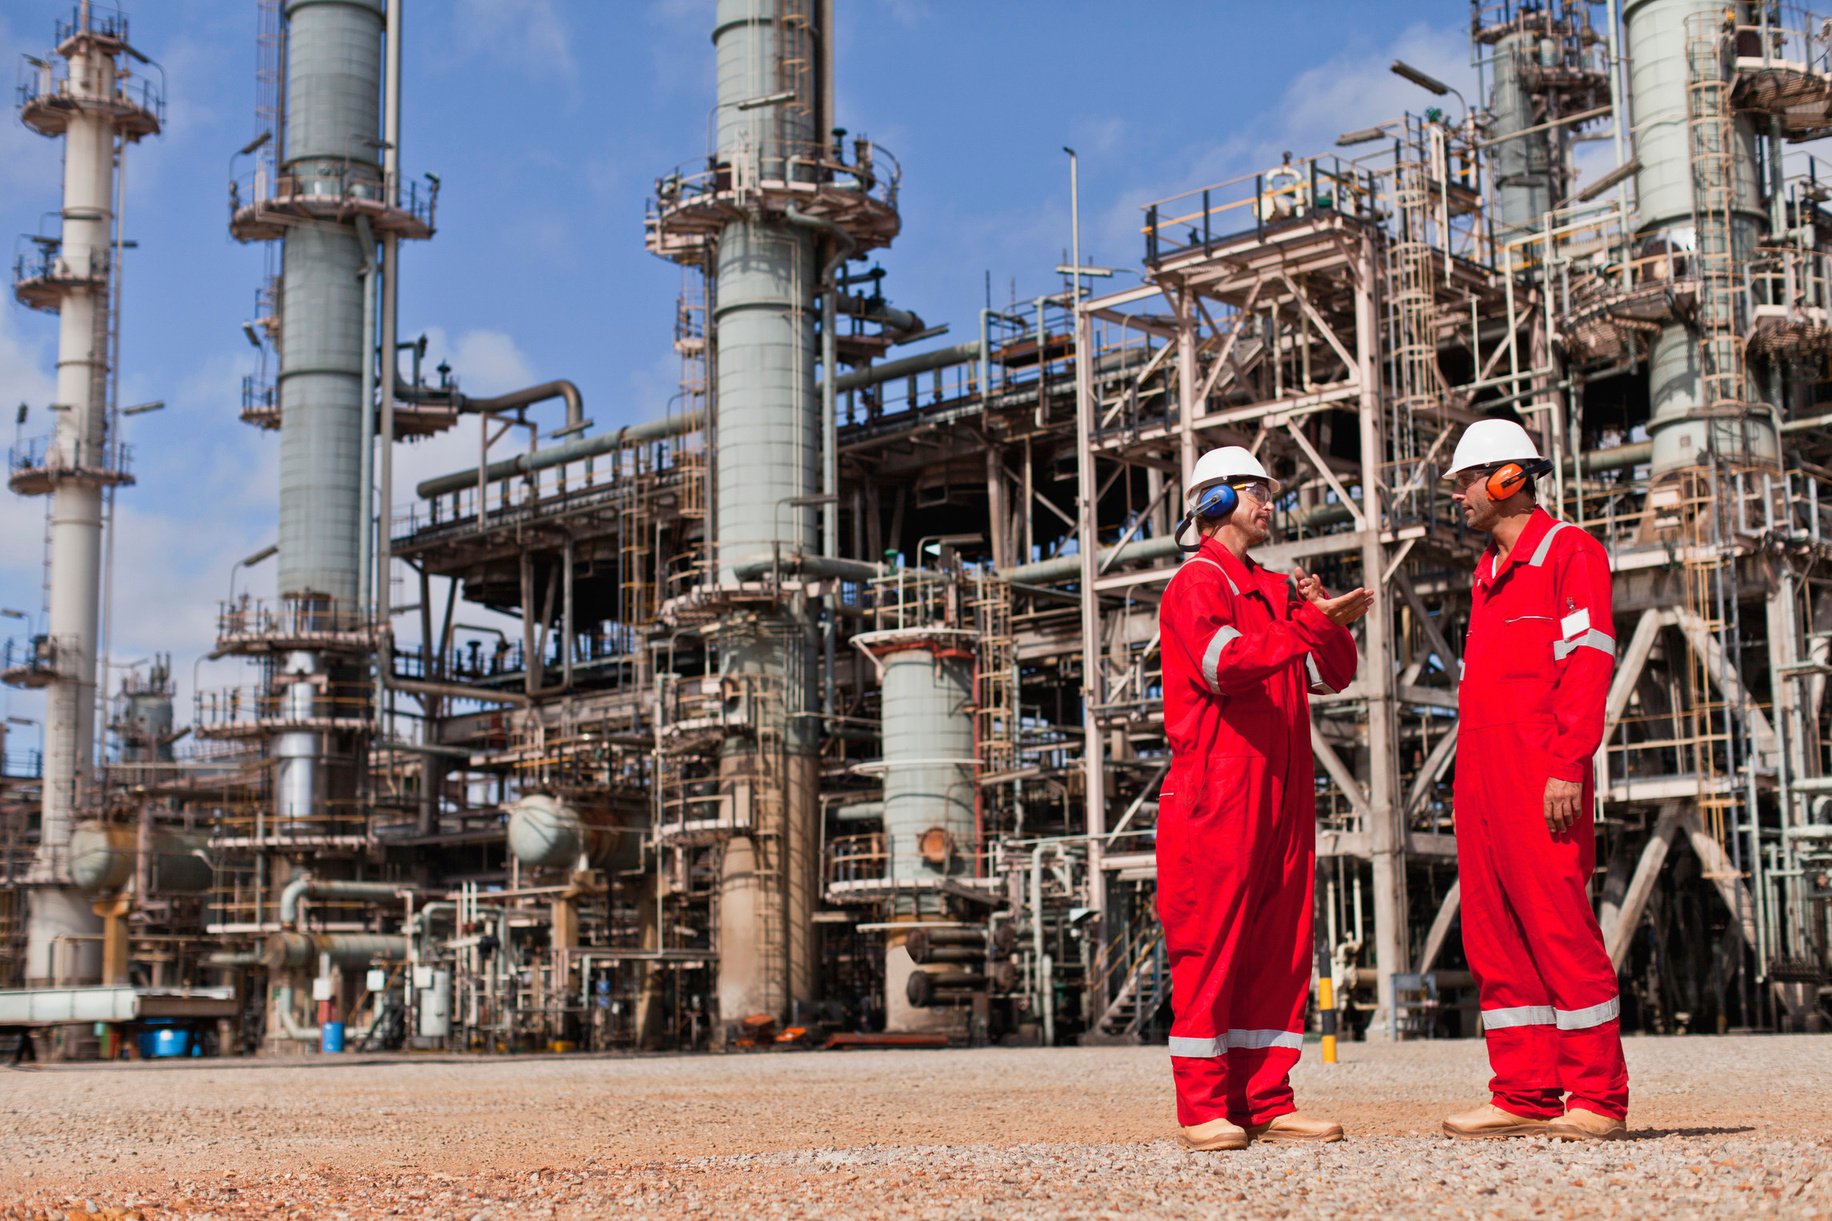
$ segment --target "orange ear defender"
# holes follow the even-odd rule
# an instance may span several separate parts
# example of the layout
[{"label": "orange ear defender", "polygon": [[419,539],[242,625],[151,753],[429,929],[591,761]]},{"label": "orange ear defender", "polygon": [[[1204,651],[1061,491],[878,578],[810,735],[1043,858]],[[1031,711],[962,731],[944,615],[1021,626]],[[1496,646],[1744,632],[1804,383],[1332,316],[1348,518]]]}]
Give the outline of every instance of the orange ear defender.
[{"label": "orange ear defender", "polygon": [[1553,465],[1543,459],[1526,463],[1512,462],[1504,463],[1489,474],[1485,481],[1485,490],[1490,501],[1497,502],[1509,499],[1523,487],[1529,478],[1549,473]]},{"label": "orange ear defender", "polygon": [[1485,489],[1489,500],[1497,502],[1505,500],[1516,494],[1526,481],[1527,475],[1520,463],[1505,463],[1489,474],[1485,482]]}]

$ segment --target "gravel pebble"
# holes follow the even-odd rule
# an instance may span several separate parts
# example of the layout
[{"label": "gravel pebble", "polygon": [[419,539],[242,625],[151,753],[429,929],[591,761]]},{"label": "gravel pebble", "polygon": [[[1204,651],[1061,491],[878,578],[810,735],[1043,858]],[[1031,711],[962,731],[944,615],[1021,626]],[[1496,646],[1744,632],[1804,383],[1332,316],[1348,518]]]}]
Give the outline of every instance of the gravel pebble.
[{"label": "gravel pebble", "polygon": [[1190,1154],[1175,1144],[1163,1048],[487,1059],[429,1057],[127,1065],[63,1065],[0,1075],[0,1221],[22,1218],[398,1217],[478,1219],[591,1215],[903,1217],[1440,1216],[1455,1217],[1832,1216],[1832,1037],[1629,1039],[1636,1140],[1573,1146],[1538,1140],[1458,1144],[1434,1134],[1442,1113],[1480,1100],[1487,1074],[1476,1042],[1346,1045],[1339,1066],[1317,1064],[1312,1047],[1294,1077],[1304,1109],[1342,1120],[1350,1140],[1327,1147],[1255,1146],[1240,1153]]}]

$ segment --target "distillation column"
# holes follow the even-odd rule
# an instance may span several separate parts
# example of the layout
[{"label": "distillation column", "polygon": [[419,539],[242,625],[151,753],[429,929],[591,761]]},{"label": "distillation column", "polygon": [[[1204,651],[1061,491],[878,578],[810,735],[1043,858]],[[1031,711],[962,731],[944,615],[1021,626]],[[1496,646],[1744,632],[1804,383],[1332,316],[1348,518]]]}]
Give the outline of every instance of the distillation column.
[{"label": "distillation column", "polygon": [[[716,543],[721,585],[732,583],[736,566],[816,545],[815,513],[807,501],[819,490],[819,424],[812,301],[818,274],[813,233],[778,216],[757,215],[727,222],[718,234],[715,271]],[[720,632],[724,671],[753,679],[759,717],[777,720],[725,744],[720,766],[736,801],[749,797],[751,834],[734,836],[725,845],[719,899],[719,1009],[725,1023],[759,1012],[783,1017],[813,997],[812,924],[819,817],[816,788],[817,721],[802,714],[814,708],[811,636],[805,607],[787,603]],[[816,144],[813,74],[785,72],[785,63],[800,58],[790,44],[812,41],[806,27],[788,24],[789,0],[720,0],[713,37],[717,64],[717,158],[736,179],[792,180]]]},{"label": "distillation column", "polygon": [[[974,701],[975,641],[971,632],[937,626],[879,631],[854,638],[880,661],[884,779],[882,816],[886,879],[891,886],[885,956],[885,1029],[891,1032],[950,1030],[961,1025],[961,1010],[947,1007],[917,1008],[908,999],[909,976],[918,969],[907,948],[908,933],[894,926],[947,918],[948,882],[972,872],[972,859],[977,852]],[[983,958],[965,969],[983,968]]]},{"label": "distillation column", "polygon": [[[1643,256],[1667,250],[1676,252],[1700,279],[1700,324],[1712,327],[1714,303],[1701,268],[1714,253],[1722,261],[1726,241],[1733,268],[1749,257],[1764,222],[1757,177],[1755,135],[1747,118],[1724,113],[1720,122],[1728,136],[1720,166],[1694,165],[1700,120],[1697,107],[1729,107],[1729,89],[1689,91],[1696,66],[1722,67],[1708,47],[1720,46],[1723,5],[1713,0],[1630,0],[1624,13],[1637,160],[1636,192],[1639,203],[1636,253]],[[1698,337],[1680,321],[1668,321],[1650,346],[1652,463],[1655,477],[1697,464],[1708,454],[1773,463],[1779,458],[1778,440],[1770,417],[1729,410],[1711,401]],[[1700,191],[1708,185],[1724,193],[1729,207],[1712,210]],[[1707,210],[1728,214],[1728,231],[1706,219]]]},{"label": "distillation column", "polygon": [[[352,224],[316,218],[290,226],[283,241],[278,389],[281,411],[278,594],[303,620],[328,615],[324,628],[351,624],[365,612],[357,603],[359,535],[369,513],[361,498],[360,445],[363,434],[362,370],[369,353],[363,330],[363,266],[372,257]],[[281,173],[299,194],[382,199],[380,107],[384,18],[381,0],[288,0],[285,113]],[[349,796],[354,777],[325,775],[316,734],[294,731],[273,740],[277,813],[283,822],[310,813],[325,800]],[[284,703],[303,721],[310,719],[324,679],[319,657],[297,651],[286,657]]]},{"label": "distillation column", "polygon": [[1495,178],[1499,225],[1510,231],[1539,227],[1552,204],[1550,187],[1551,151],[1549,132],[1531,132],[1537,123],[1533,98],[1521,76],[1526,57],[1537,55],[1539,40],[1537,33],[1516,28],[1496,39],[1491,107],[1494,117]]},{"label": "distillation column", "polygon": [[60,314],[54,435],[44,452],[15,467],[12,484],[16,491],[51,494],[47,642],[51,659],[44,722],[44,778],[40,845],[33,872],[25,972],[28,984],[94,981],[100,969],[99,945],[64,939],[93,936],[101,926],[86,897],[69,884],[68,853],[74,818],[89,797],[94,759],[104,488],[129,481],[112,428],[111,353],[115,324],[111,311],[117,158],[127,143],[160,131],[159,100],[147,89],[131,97],[124,84],[130,54],[124,18],[94,19],[85,0],[72,26],[60,27],[57,54],[69,67],[61,79],[48,62],[25,87],[21,118],[29,129],[66,139],[61,240],[37,275],[23,276],[16,290],[23,301]]}]

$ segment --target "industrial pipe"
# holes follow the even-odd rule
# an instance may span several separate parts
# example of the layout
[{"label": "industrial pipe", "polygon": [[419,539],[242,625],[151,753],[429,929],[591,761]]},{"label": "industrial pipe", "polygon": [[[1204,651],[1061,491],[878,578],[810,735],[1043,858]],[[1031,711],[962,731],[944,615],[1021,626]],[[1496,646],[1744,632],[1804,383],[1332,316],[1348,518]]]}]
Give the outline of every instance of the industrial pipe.
[{"label": "industrial pipe", "polygon": [[[577,429],[588,423],[584,418],[582,396],[575,384],[566,379],[557,379],[494,397],[476,398],[453,392],[449,393],[452,402],[457,411],[479,414],[503,411],[528,406],[558,397],[565,401],[567,416],[566,429]],[[438,391],[429,392],[416,388],[397,388],[397,397],[413,401],[442,394]]]},{"label": "industrial pipe", "polygon": [[411,883],[356,881],[318,879],[308,875],[293,879],[282,891],[279,908],[279,917],[282,925],[295,925],[298,921],[300,901],[305,898],[353,898],[383,902],[395,900],[403,891],[412,891],[416,889]]},{"label": "industrial pipe", "polygon": [[527,695],[503,691],[489,691],[458,684],[433,682],[385,676],[385,687],[411,695],[437,696],[498,703],[519,707],[527,707],[531,702]]},{"label": "industrial pipe", "polygon": [[[656,420],[577,440],[490,464],[483,471],[483,481],[492,482],[576,461],[615,450],[626,444],[656,441],[698,430],[703,424],[702,413],[692,412]],[[423,481],[415,489],[421,498],[430,498],[476,486],[479,481],[478,470],[474,467]]]},{"label": "industrial pipe", "polygon": [[399,961],[408,958],[408,937],[399,934],[337,933],[306,934],[295,932],[279,932],[267,936],[262,962],[271,969],[302,969],[315,965],[321,956],[327,956],[333,966],[343,969],[355,969],[365,967],[375,960]]},{"label": "industrial pipe", "polygon": [[733,574],[739,581],[759,579],[772,572],[866,583],[885,575],[882,565],[836,557],[809,555],[797,549],[770,560],[756,560],[734,565]]},{"label": "industrial pipe", "polygon": [[893,361],[885,362],[849,372],[834,379],[836,391],[848,391],[866,387],[971,360],[978,361],[982,354],[981,343],[977,340],[931,350]]}]

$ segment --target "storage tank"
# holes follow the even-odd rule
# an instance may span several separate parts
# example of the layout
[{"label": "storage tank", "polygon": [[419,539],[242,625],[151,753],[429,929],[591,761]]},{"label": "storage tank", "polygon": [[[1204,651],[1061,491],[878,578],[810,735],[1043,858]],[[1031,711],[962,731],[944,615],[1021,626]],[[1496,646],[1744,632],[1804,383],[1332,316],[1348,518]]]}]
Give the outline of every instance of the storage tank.
[{"label": "storage tank", "polygon": [[[99,894],[120,891],[134,876],[139,834],[134,826],[90,822],[79,825],[71,834],[69,864],[72,881],[87,894]],[[155,828],[151,834],[152,889],[163,894],[198,894],[211,888],[212,870],[200,853],[208,843],[208,835],[202,832]]]},{"label": "storage tank", "polygon": [[580,810],[552,795],[537,793],[523,796],[509,808],[508,841],[510,849],[524,866],[535,869],[570,868],[583,854],[591,867],[617,871],[638,868],[641,860],[640,831],[609,810]]}]

